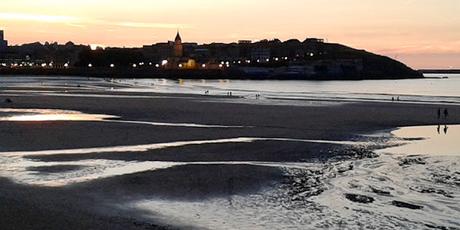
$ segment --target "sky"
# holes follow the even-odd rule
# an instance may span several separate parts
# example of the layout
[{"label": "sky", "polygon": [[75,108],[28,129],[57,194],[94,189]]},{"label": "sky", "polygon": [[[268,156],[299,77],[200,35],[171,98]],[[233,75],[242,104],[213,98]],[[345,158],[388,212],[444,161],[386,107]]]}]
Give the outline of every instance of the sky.
[{"label": "sky", "polygon": [[212,42],[232,42],[242,39],[256,40],[277,38],[283,40],[294,38],[303,40],[307,37],[316,37],[389,56],[405,63],[414,68],[460,68],[460,0],[283,0],[129,0],[2,0],[0,8],[0,29],[5,30],[5,36],[10,44],[18,44],[49,41],[63,43],[70,41],[80,44],[95,44],[106,46],[135,47],[174,39],[176,30],[180,30],[183,40],[187,42],[207,43]]}]

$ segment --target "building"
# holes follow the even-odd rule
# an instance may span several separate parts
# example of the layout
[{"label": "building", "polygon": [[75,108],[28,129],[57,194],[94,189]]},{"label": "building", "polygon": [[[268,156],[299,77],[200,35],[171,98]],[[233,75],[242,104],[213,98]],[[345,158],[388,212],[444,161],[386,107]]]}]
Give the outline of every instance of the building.
[{"label": "building", "polygon": [[251,58],[252,60],[256,60],[259,62],[268,62],[271,57],[271,53],[269,48],[256,48],[251,51]]},{"label": "building", "polygon": [[4,39],[4,31],[2,30],[0,30],[0,51],[2,51],[6,50],[8,46],[8,42],[5,40]]},{"label": "building", "polygon": [[238,44],[250,44],[253,42],[250,40],[240,40],[239,39]]},{"label": "building", "polygon": [[176,58],[180,58],[183,57],[183,51],[184,51],[181,37],[179,32],[178,30],[174,43],[174,55]]}]

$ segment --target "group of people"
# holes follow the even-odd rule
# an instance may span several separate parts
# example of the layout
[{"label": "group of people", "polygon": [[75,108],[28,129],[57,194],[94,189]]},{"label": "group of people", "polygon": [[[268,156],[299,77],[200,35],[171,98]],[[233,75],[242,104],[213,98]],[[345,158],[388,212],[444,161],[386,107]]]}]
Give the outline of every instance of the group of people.
[{"label": "group of people", "polygon": [[[396,101],[400,101],[400,97],[398,96],[396,99]],[[395,101],[395,97],[392,97],[392,101],[394,102]]]},{"label": "group of people", "polygon": [[[439,121],[437,129],[438,134],[441,134],[441,120],[443,119],[447,121],[447,120],[449,116],[449,112],[447,108],[446,107],[443,111],[441,108],[438,108],[437,113],[438,121]],[[447,134],[449,128],[446,123],[443,130],[444,134]]]},{"label": "group of people", "polygon": [[442,111],[441,107],[440,109],[439,107],[437,112],[438,118],[439,121],[442,117],[442,114],[444,115],[444,119],[448,119],[449,113],[447,108],[444,109],[442,113]]},{"label": "group of people", "polygon": [[[230,97],[234,96],[233,95],[233,92],[230,91],[225,94]],[[256,94],[255,97],[256,99],[260,99],[261,95],[262,94]],[[209,89],[208,91],[207,89],[204,93],[205,95],[209,95],[210,93]]]}]

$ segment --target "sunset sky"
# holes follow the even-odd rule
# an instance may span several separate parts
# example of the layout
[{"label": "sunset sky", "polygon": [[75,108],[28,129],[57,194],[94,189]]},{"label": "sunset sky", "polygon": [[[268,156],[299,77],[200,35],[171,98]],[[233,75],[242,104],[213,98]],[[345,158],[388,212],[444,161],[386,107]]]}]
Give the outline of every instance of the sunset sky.
[{"label": "sunset sky", "polygon": [[130,0],[83,0],[73,1],[51,0],[2,0],[0,10],[0,28],[5,30],[6,39],[12,44],[19,44],[37,41],[56,41],[63,43],[70,40],[80,44],[98,44],[106,46],[138,46],[174,39],[176,29],[180,29],[183,39],[192,42],[207,43],[212,41],[229,42],[245,39],[257,40],[277,38],[284,40],[291,38],[305,39],[307,37],[317,37],[386,55],[398,59],[415,68],[460,68],[460,0],[329,0],[325,1],[313,0],[218,0]]}]

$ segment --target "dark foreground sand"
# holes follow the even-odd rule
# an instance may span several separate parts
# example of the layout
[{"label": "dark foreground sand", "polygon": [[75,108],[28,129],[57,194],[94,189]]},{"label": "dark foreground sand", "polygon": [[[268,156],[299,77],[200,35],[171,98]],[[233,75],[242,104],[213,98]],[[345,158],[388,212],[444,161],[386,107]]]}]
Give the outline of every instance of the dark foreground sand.
[{"label": "dark foreground sand", "polygon": [[[223,103],[227,99],[187,95],[165,95],[141,94],[155,97],[150,98],[82,97],[36,96],[1,96],[0,101],[2,108],[24,108],[63,109],[120,116],[123,120],[138,121],[194,123],[234,126],[246,126],[237,128],[203,128],[171,127],[105,122],[0,122],[0,151],[27,151],[133,145],[195,140],[201,140],[243,137],[263,137],[345,141],[355,139],[361,134],[403,126],[438,124],[436,105],[385,103],[351,103],[328,106],[284,106],[231,103]],[[151,229],[174,228],[179,226],[168,226],[145,219],[142,212],[114,209],[113,203],[153,197],[174,200],[200,200],[237,194],[245,194],[257,191],[286,179],[281,170],[271,167],[260,166],[211,164],[207,165],[185,165],[165,169],[99,179],[61,187],[34,186],[18,184],[6,178],[0,178],[0,229]],[[272,162],[304,162],[328,160],[332,157],[356,154],[356,149],[333,144],[327,144],[269,141],[258,141],[251,143],[197,145],[156,150],[140,153],[133,152],[65,155],[61,154],[45,156],[38,155],[27,157],[34,160],[60,162],[94,159],[133,161],[208,162],[247,161]],[[64,165],[59,167],[32,167],[27,169],[36,173],[56,173],[75,170],[86,166]],[[460,106],[444,106],[449,108],[450,116],[447,123],[460,123]],[[3,103],[6,97],[10,98],[14,103]]]}]

